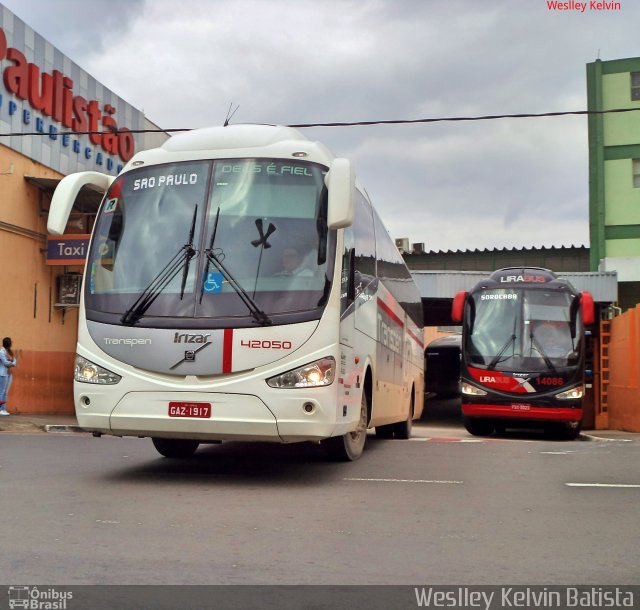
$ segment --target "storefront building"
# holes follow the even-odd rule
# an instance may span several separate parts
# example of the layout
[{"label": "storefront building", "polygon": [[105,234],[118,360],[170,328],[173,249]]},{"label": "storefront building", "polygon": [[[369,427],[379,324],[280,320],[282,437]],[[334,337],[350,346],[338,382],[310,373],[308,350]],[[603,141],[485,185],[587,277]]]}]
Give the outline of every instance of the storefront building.
[{"label": "storefront building", "polygon": [[18,361],[8,399],[9,412],[17,413],[74,413],[72,384],[81,275],[89,237],[101,195],[92,191],[81,192],[71,214],[64,236],[56,240],[48,238],[46,230],[47,214],[53,191],[61,178],[70,173],[89,170],[115,175],[136,151],[157,146],[168,136],[162,133],[135,133],[156,128],[143,114],[96,80],[0,4],[0,256],[0,337],[11,337]]}]

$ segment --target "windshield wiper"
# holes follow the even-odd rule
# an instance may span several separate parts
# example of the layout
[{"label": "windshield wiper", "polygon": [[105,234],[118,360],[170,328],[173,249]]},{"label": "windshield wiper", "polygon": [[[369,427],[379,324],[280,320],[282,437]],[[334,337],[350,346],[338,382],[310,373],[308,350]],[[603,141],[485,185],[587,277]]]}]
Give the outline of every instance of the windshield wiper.
[{"label": "windshield wiper", "polygon": [[[217,232],[218,225],[220,212],[220,206],[216,213],[216,215],[212,233],[208,249],[205,250],[205,254],[213,251],[213,247]],[[207,257],[206,265],[204,270],[204,274],[205,282],[208,275],[211,261],[208,255]],[[204,284],[201,290],[199,302],[201,304],[203,299],[204,293]]]},{"label": "windshield wiper", "polygon": [[502,356],[508,347],[516,341],[517,335],[513,333],[497,354],[492,360],[490,364],[488,365],[487,369],[492,371],[500,361]]},{"label": "windshield wiper", "polygon": [[184,299],[184,293],[191,260],[196,254],[193,244],[198,207],[196,204],[187,243],[182,247],[142,292],[136,300],[125,312],[121,318],[122,324],[130,326],[136,324],[156,299],[165,289],[182,268],[183,273],[182,277],[180,299]]},{"label": "windshield wiper", "polygon": [[487,368],[489,370],[493,370],[500,361],[503,354],[510,345],[514,345],[517,338],[516,330],[517,322],[517,316],[514,321],[512,334],[489,364]]},{"label": "windshield wiper", "polygon": [[191,258],[195,256],[196,252],[193,247],[193,243],[196,223],[198,206],[196,204],[189,235],[188,243],[184,246],[185,254],[185,259],[183,267],[183,273],[181,287],[180,299],[182,300],[184,296],[185,288],[189,270]]},{"label": "windshield wiper", "polygon": [[[204,275],[207,279],[209,265],[213,264],[216,268],[224,277],[250,311],[255,320],[260,324],[264,326],[272,324],[271,320],[265,312],[259,307],[255,301],[233,277],[226,268],[222,262],[222,258],[216,254],[213,248],[218,226],[220,211],[218,207],[209,246],[204,252],[207,259]],[[199,298],[201,304],[204,293],[204,287]],[[269,231],[267,237],[275,230],[275,226],[274,229]]]},{"label": "windshield wiper", "polygon": [[533,348],[540,354],[549,370],[556,374],[557,371],[555,367],[544,350],[542,346],[539,342],[535,337],[533,331],[532,331],[529,336],[532,348]]},{"label": "windshield wiper", "polygon": [[212,263],[216,268],[224,277],[250,311],[251,314],[256,321],[263,326],[271,325],[272,322],[268,315],[259,307],[255,301],[235,279],[229,272],[224,265],[220,257],[215,251],[212,246],[213,242],[213,235],[210,246],[204,251],[208,262]]}]

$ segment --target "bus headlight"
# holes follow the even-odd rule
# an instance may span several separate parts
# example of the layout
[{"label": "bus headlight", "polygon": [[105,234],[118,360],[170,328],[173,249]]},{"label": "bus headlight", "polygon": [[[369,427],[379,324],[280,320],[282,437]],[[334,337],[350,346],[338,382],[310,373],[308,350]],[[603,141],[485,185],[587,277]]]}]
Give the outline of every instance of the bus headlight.
[{"label": "bus headlight", "polygon": [[74,373],[75,380],[79,382],[95,384],[117,384],[122,377],[76,354]]},{"label": "bus headlight", "polygon": [[327,386],[333,383],[335,375],[335,360],[331,357],[318,360],[268,379],[266,381],[269,386],[275,388],[305,388]]},{"label": "bus headlight", "polygon": [[565,391],[555,395],[557,399],[563,400],[580,399],[584,396],[584,387],[581,385]]},{"label": "bus headlight", "polygon": [[477,396],[482,396],[487,395],[487,392],[481,389],[466,382],[462,382],[461,387],[461,393],[463,394]]}]

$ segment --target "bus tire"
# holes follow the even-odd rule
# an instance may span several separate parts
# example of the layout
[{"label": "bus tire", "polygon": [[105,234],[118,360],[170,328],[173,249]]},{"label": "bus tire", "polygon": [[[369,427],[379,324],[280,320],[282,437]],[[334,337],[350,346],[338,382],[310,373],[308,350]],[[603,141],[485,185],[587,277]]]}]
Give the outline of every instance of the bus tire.
[{"label": "bus tire", "polygon": [[556,424],[556,425],[545,430],[547,436],[549,436],[555,440],[575,440],[579,437],[581,430],[581,421],[574,425],[568,422],[566,423]]},{"label": "bus tire", "polygon": [[495,425],[493,421],[489,419],[477,418],[463,416],[463,423],[466,430],[471,434],[475,436],[489,436],[495,431]]},{"label": "bus tire", "polygon": [[393,424],[393,430],[395,438],[401,440],[407,440],[411,438],[412,426],[413,415],[414,411],[414,406],[413,391],[411,401],[409,407],[409,413],[407,419],[404,421]]},{"label": "bus tire", "polygon": [[376,437],[382,439],[392,439],[394,435],[394,424],[387,425],[377,426],[376,425],[375,430]]},{"label": "bus tire", "polygon": [[565,425],[564,435],[565,440],[576,440],[580,435],[582,427],[582,422],[578,422],[577,425],[573,426],[569,424]]},{"label": "bus tire", "polygon": [[187,458],[193,456],[197,449],[200,443],[196,440],[184,439],[175,439],[159,438],[153,437],[152,440],[154,446],[159,453],[165,457],[170,458]]},{"label": "bus tire", "polygon": [[363,453],[366,441],[367,431],[368,405],[367,397],[365,392],[363,392],[361,402],[360,418],[356,430],[341,436],[333,437],[324,440],[322,443],[326,452],[331,460],[344,462],[357,460]]}]

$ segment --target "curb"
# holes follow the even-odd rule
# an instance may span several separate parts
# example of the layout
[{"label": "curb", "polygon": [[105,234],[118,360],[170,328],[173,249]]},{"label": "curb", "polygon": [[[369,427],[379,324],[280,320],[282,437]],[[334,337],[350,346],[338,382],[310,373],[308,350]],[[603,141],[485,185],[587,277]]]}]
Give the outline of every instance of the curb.
[{"label": "curb", "polygon": [[85,433],[86,431],[82,428],[76,425],[45,425],[44,430],[49,433]]},{"label": "curb", "polygon": [[582,440],[590,441],[613,442],[634,442],[634,439],[620,438],[609,438],[597,436],[581,433],[579,438]]}]

